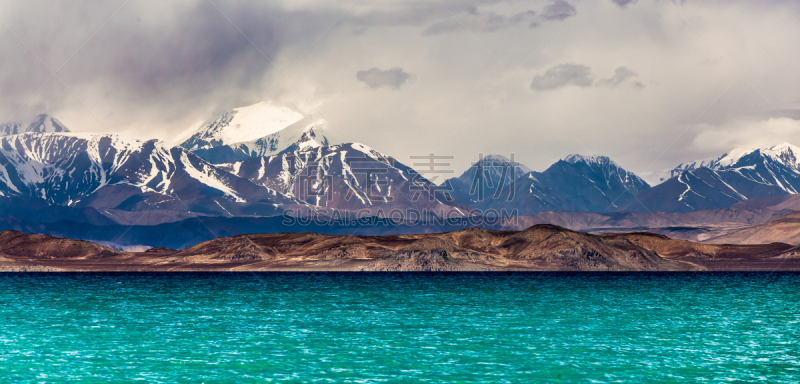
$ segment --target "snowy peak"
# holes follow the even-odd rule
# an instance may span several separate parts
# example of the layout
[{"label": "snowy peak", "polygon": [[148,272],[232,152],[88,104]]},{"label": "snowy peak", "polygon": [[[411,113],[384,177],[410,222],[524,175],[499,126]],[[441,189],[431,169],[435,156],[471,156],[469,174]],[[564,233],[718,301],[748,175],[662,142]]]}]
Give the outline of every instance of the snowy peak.
[{"label": "snowy peak", "polygon": [[26,133],[56,133],[69,132],[71,131],[59,121],[55,118],[46,114],[41,114],[26,128]]},{"label": "snowy peak", "polygon": [[741,148],[735,149],[717,158],[685,163],[671,170],[664,171],[658,186],[641,195],[632,209],[642,210],[679,212],[723,208],[743,200],[776,196],[787,194],[797,194],[800,190],[800,148],[787,142],[770,147],[764,148]]},{"label": "snowy peak", "polygon": [[[638,191],[649,188],[649,184],[645,180],[621,167],[608,157],[599,155],[587,156],[573,154],[564,158],[563,162],[567,163],[574,167],[578,167],[585,166],[589,169],[579,171],[580,174],[601,180],[607,184],[612,183],[619,183],[627,189],[633,189]],[[556,168],[559,163],[555,163],[552,168]]]},{"label": "snowy peak", "polygon": [[736,148],[720,156],[716,157],[682,163],[674,168],[660,171],[644,173],[642,176],[653,185],[662,183],[687,171],[692,171],[701,168],[706,168],[717,171],[750,167],[770,162],[784,166],[794,171],[800,172],[800,147],[785,142],[774,146],[763,148]]},{"label": "snowy peak", "polygon": [[770,148],[761,150],[763,154],[779,162],[796,171],[800,171],[800,147],[798,147],[788,143],[784,143],[777,145]]},{"label": "snowy peak", "polygon": [[566,156],[563,160],[571,164],[575,164],[581,162],[589,164],[601,164],[616,165],[609,157],[605,156],[597,155],[585,156],[577,154],[573,154]]},{"label": "snowy peak", "polygon": [[70,130],[62,123],[55,118],[46,114],[41,114],[24,129],[22,124],[14,122],[10,122],[0,125],[0,136],[8,136],[26,133],[61,133],[70,132]]},{"label": "snowy peak", "polygon": [[531,172],[532,170],[526,166],[522,164],[512,160],[504,156],[496,154],[491,154],[486,156],[482,157],[478,163],[485,167],[496,167],[511,166],[515,168],[515,176],[518,177],[524,174]]},{"label": "snowy peak", "polygon": [[[288,137],[284,137],[284,142],[294,142],[282,149],[280,132],[269,136],[255,143],[260,144],[269,145],[271,140],[274,144],[272,151],[268,146],[264,152],[256,155],[269,155],[276,152],[297,151],[307,150],[321,147],[325,147],[329,145],[329,141],[327,137],[321,134],[317,134],[317,131],[322,131],[323,127],[321,123],[317,125],[310,125],[304,129],[296,141],[291,132],[285,132]],[[247,144],[242,144],[243,148]]]},{"label": "snowy peak", "polygon": [[765,148],[741,148],[735,149],[717,159],[716,161],[712,161],[707,167],[716,170],[735,168],[743,166],[751,166],[754,162],[761,161],[765,158],[773,160],[794,170],[800,170],[800,147],[785,142],[774,146]]},{"label": "snowy peak", "polygon": [[286,107],[276,106],[262,102],[253,105],[234,109],[204,123],[182,146],[190,151],[194,150],[254,141],[282,130],[304,119],[303,115]]},{"label": "snowy peak", "polygon": [[304,150],[328,145],[329,141],[323,132],[325,126],[323,122],[314,120],[286,107],[280,107],[265,103],[259,103],[248,107],[238,108],[223,114],[217,118],[206,122],[181,144],[181,146],[210,162],[218,164],[239,161],[250,157],[269,156],[285,151]]}]

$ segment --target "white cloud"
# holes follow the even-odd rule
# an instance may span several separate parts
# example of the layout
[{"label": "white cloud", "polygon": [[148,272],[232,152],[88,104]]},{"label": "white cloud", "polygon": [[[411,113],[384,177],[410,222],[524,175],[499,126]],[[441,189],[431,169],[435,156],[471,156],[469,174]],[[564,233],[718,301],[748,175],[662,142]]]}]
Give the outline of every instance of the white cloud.
[{"label": "white cloud", "polygon": [[771,118],[766,120],[755,120],[751,119],[741,120],[718,126],[714,126],[707,124],[700,124],[696,128],[699,132],[692,143],[697,149],[721,154],[734,148],[759,148],[768,147],[785,142],[800,144],[800,121],[789,118]]}]

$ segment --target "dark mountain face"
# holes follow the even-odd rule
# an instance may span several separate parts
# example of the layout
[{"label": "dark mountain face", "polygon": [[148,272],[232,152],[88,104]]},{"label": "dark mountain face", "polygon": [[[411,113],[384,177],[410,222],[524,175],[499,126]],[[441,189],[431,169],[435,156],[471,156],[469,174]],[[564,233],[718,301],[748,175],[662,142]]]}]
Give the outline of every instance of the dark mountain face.
[{"label": "dark mountain face", "polygon": [[[550,211],[574,211],[603,212],[612,211],[634,199],[636,195],[649,188],[648,184],[632,173],[625,170],[606,157],[599,156],[587,157],[573,155],[563,160],[559,161],[543,172],[531,172],[503,185],[500,193],[493,189],[493,195],[486,195],[482,202],[474,193],[459,191],[456,196],[468,195],[470,204],[478,209],[504,209],[509,210],[517,209],[520,215],[530,215]],[[494,185],[502,185],[496,181]]]},{"label": "dark mountain face", "polygon": [[219,165],[221,168],[264,187],[281,192],[316,207],[354,211],[359,209],[374,215],[379,209],[387,214],[393,209],[433,212],[441,216],[451,213],[462,217],[468,209],[452,199],[448,200],[444,193],[437,193],[436,186],[415,171],[394,159],[362,144],[350,143],[299,151],[285,152],[275,156],[252,158],[239,162]]},{"label": "dark mountain face", "polygon": [[489,155],[482,158],[468,169],[459,177],[446,180],[442,185],[443,189],[449,190],[453,197],[457,200],[471,206],[479,206],[482,201],[493,198],[499,198],[503,191],[507,191],[510,185],[517,179],[530,171],[527,167],[500,155]]},{"label": "dark mountain face", "polygon": [[704,209],[724,208],[745,200],[763,198],[797,193],[800,189],[800,173],[798,169],[798,157],[800,150],[796,147],[785,144],[767,149],[759,149],[737,154],[724,156],[710,166],[682,172],[677,176],[643,193],[638,197],[638,201],[630,202],[624,209],[636,211],[687,212]]}]

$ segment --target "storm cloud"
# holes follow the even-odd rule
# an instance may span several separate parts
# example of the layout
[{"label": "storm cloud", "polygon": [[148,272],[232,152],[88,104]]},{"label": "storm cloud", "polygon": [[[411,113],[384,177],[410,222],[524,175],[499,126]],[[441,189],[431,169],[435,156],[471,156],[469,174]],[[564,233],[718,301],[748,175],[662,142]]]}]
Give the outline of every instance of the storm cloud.
[{"label": "storm cloud", "polygon": [[[286,43],[302,39],[300,33],[311,35],[319,29],[312,21],[325,20],[325,15],[293,14],[269,4],[254,2],[216,4],[209,1],[156,4],[140,2],[55,2],[32,1],[7,4],[0,17],[9,31],[0,41],[0,51],[3,55],[0,101],[4,106],[2,120],[23,120],[42,111],[55,112],[76,101],[101,119],[112,113],[93,100],[113,99],[118,114],[124,105],[135,106],[131,112],[146,103],[159,112],[151,118],[169,120],[195,111],[198,106],[223,109],[237,106],[259,97],[268,81],[276,78],[274,61]],[[305,31],[292,25],[296,23],[312,26]]]},{"label": "storm cloud", "polygon": [[371,88],[375,89],[383,87],[387,87],[393,89],[398,89],[410,79],[411,75],[407,73],[401,68],[393,68],[385,70],[382,70],[378,68],[372,68],[367,70],[358,71],[356,75],[358,80],[366,84]]}]

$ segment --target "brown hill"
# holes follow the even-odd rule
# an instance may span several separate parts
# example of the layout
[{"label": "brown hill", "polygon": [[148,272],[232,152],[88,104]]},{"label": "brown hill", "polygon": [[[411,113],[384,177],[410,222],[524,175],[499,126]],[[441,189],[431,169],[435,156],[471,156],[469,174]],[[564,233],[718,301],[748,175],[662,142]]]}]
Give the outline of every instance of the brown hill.
[{"label": "brown hill", "polygon": [[116,251],[90,242],[55,238],[41,235],[28,235],[12,231],[0,232],[0,270],[131,271],[476,271],[496,270],[541,271],[672,271],[695,270],[800,270],[800,251],[788,244],[744,245],[719,245],[694,243],[649,233],[631,233],[596,235],[569,230],[553,225],[536,225],[521,231],[497,231],[474,228],[445,233],[385,236],[325,235],[313,233],[289,233],[251,234],[211,240],[183,250],[160,248],[138,253]]},{"label": "brown hill", "polygon": [[713,238],[706,241],[707,243],[716,244],[741,244],[745,243],[754,244],[764,244],[776,242],[782,242],[796,245],[800,244],[800,212],[796,212],[784,216],[772,221],[740,230],[729,234]]},{"label": "brown hill", "polygon": [[523,216],[507,219],[504,224],[504,229],[522,229],[538,224],[551,224],[574,230],[594,233],[647,231],[685,240],[701,241],[720,236],[759,224],[765,223],[793,212],[793,206],[785,199],[753,199],[747,206],[682,213],[644,212],[618,212],[604,213],[556,211],[546,212],[533,216]]},{"label": "brown hill", "polygon": [[83,259],[119,256],[121,252],[91,242],[58,238],[45,235],[33,234],[26,234],[16,231],[1,231],[0,236],[0,254],[10,257],[21,257],[41,259]]}]

